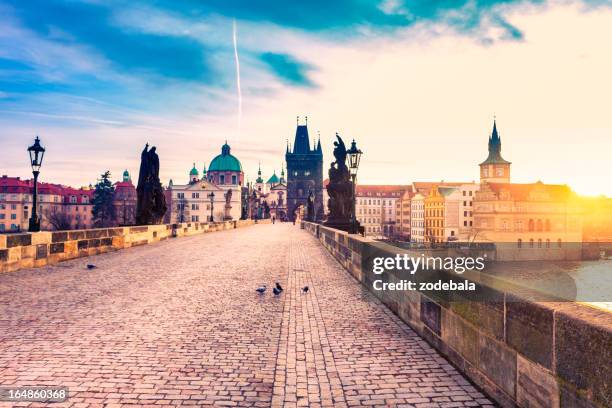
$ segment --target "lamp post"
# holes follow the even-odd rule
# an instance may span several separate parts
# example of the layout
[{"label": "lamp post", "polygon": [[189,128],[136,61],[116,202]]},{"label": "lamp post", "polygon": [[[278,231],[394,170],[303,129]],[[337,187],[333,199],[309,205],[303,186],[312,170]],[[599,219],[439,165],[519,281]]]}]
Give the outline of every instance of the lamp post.
[{"label": "lamp post", "polygon": [[351,146],[347,153],[349,160],[349,167],[352,184],[352,222],[351,233],[355,234],[359,232],[357,229],[356,208],[356,178],[360,160],[362,154],[361,150],[357,148],[355,140],[353,139]]},{"label": "lamp post", "polygon": [[210,199],[211,208],[210,211],[210,221],[211,223],[214,222],[213,214],[214,204],[214,199],[215,195],[213,191],[206,196]]},{"label": "lamp post", "polygon": [[37,180],[42,163],[45,151],[45,148],[41,146],[38,135],[35,139],[34,144],[27,149],[30,157],[30,161],[34,178],[33,185],[33,205],[31,217],[29,221],[29,232],[36,232],[40,231],[40,220],[37,213]]}]

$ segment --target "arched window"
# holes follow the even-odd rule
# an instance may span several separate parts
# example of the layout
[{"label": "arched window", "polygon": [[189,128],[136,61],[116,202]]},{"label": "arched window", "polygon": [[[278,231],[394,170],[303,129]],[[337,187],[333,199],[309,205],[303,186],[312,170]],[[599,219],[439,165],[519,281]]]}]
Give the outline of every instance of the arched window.
[{"label": "arched window", "polygon": [[532,232],[533,230],[534,232],[534,221],[533,219],[529,219],[528,226],[528,231]]},{"label": "arched window", "polygon": [[538,239],[538,248],[542,248],[542,239]]},{"label": "arched window", "polygon": [[518,248],[522,248],[522,239],[519,238],[517,241],[517,246]]},{"label": "arched window", "polygon": [[540,232],[543,230],[543,226],[542,221],[543,220],[539,219],[537,221],[537,231]]},{"label": "arched window", "polygon": [[535,247],[534,246],[534,239],[530,239],[529,246],[531,248]]},{"label": "arched window", "polygon": [[546,239],[546,248],[550,248],[550,239]]},{"label": "arched window", "polygon": [[549,232],[551,230],[551,226],[550,221],[549,219],[546,219],[545,224],[545,231]]},{"label": "arched window", "polygon": [[560,239],[558,239],[557,242],[559,248],[563,247],[562,246],[562,240]]}]

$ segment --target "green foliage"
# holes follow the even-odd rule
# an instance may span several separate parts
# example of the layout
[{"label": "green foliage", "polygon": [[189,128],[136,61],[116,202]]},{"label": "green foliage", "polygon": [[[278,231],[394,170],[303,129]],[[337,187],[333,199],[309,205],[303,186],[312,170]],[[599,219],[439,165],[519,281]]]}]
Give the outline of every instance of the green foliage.
[{"label": "green foliage", "polygon": [[115,208],[113,204],[113,201],[115,189],[110,179],[111,174],[108,170],[102,174],[102,175],[95,187],[93,202],[93,219],[95,227],[108,227],[115,224]]}]

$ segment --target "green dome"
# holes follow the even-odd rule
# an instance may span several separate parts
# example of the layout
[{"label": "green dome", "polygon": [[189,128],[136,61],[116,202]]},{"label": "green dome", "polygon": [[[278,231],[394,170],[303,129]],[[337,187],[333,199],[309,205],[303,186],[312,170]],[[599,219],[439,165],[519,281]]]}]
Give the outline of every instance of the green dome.
[{"label": "green dome", "polygon": [[190,176],[198,176],[199,174],[199,173],[195,166],[195,162],[193,166],[193,167],[190,172]]},{"label": "green dome", "polygon": [[222,153],[214,158],[210,164],[208,171],[229,171],[242,172],[242,167],[240,161],[234,156],[230,154],[230,147],[226,142],[222,147]]},{"label": "green dome", "polygon": [[279,183],[279,179],[275,173],[275,171],[272,176],[271,176],[267,182],[267,184],[274,184]]}]

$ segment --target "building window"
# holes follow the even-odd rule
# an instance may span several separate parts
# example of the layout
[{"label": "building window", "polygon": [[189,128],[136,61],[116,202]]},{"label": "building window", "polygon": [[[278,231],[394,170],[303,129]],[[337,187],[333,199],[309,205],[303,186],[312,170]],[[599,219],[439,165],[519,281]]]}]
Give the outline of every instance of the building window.
[{"label": "building window", "polygon": [[534,247],[534,239],[530,239],[529,243],[529,247],[532,248]]},{"label": "building window", "polygon": [[528,230],[529,232],[533,232],[534,230],[534,221],[533,219],[529,219],[528,226]]},{"label": "building window", "polygon": [[550,239],[546,239],[546,248],[550,248]]},{"label": "building window", "polygon": [[557,242],[558,247],[561,248],[562,246],[562,240],[560,239],[558,239]]},{"label": "building window", "polygon": [[223,185],[225,184],[225,175],[221,175],[219,176],[220,184]]},{"label": "building window", "polygon": [[551,228],[550,220],[548,219],[546,219],[545,224],[545,231],[550,232]]},{"label": "building window", "polygon": [[538,248],[542,248],[542,239],[538,239]]},{"label": "building window", "polygon": [[236,175],[232,175],[232,184],[238,184],[237,181],[237,177]]},{"label": "building window", "polygon": [[522,239],[519,238],[517,241],[517,246],[518,248],[522,248]]},{"label": "building window", "polygon": [[543,230],[543,226],[542,221],[543,220],[539,219],[537,221],[537,231],[540,232]]}]

